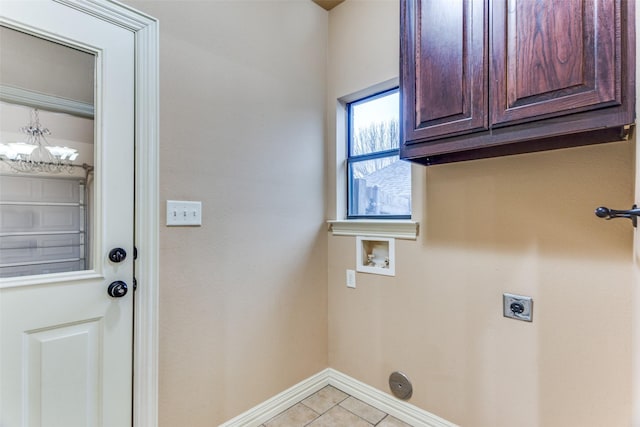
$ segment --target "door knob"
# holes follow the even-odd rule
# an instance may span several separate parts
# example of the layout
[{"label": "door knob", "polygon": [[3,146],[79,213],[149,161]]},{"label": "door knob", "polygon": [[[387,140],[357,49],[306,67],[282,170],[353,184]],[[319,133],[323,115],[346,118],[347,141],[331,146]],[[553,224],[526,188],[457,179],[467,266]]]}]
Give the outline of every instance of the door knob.
[{"label": "door knob", "polygon": [[110,251],[108,256],[111,261],[115,263],[117,263],[121,262],[125,259],[127,255],[125,250],[121,248],[115,248]]},{"label": "door knob", "polygon": [[125,282],[121,281],[115,281],[110,284],[108,288],[108,295],[114,298],[119,298],[125,296],[128,290],[127,284]]},{"label": "door knob", "polygon": [[609,220],[616,218],[626,218],[631,219],[633,226],[637,228],[637,217],[640,216],[640,209],[634,204],[631,210],[618,210],[610,209],[606,207],[598,207],[595,211],[595,215],[601,218]]}]

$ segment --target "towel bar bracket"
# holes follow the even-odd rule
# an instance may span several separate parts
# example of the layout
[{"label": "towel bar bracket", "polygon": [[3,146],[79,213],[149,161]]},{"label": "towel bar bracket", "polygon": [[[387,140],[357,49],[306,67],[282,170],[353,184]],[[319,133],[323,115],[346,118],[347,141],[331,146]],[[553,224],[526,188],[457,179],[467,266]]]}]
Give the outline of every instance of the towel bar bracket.
[{"label": "towel bar bracket", "polygon": [[618,218],[627,218],[631,220],[634,227],[637,227],[637,217],[640,216],[640,209],[634,204],[631,210],[616,210],[608,208],[603,206],[599,207],[595,210],[595,215],[600,218],[606,219],[608,220]]}]

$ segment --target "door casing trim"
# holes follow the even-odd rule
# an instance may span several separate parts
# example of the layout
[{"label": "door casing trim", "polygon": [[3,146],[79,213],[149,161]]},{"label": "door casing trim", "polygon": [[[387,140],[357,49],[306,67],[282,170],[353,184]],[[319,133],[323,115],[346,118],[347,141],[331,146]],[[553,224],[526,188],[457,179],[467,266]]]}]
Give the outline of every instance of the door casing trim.
[{"label": "door casing trim", "polygon": [[158,340],[159,236],[159,136],[158,132],[159,114],[159,21],[154,18],[116,1],[108,0],[54,0],[60,3],[126,29],[133,32],[135,43],[135,242],[138,252],[135,268],[137,283],[134,308],[133,427],[152,427],[158,425]]}]

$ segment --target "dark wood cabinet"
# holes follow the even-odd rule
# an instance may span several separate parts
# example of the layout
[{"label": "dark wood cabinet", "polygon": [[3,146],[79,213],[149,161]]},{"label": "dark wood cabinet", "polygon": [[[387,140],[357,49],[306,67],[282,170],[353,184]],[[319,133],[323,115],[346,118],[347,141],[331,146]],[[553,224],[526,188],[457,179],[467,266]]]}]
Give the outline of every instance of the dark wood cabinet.
[{"label": "dark wood cabinet", "polygon": [[402,136],[401,157],[425,164],[433,164],[614,141],[626,138],[635,117],[635,0],[401,0],[401,84]]}]

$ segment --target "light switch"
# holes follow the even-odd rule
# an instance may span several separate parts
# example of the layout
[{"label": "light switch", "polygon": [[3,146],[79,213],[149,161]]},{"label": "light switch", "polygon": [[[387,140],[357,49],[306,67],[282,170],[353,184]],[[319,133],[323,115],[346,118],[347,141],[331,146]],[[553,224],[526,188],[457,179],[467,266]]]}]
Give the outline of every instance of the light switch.
[{"label": "light switch", "polygon": [[356,288],[356,275],[354,270],[348,269],[346,271],[346,286],[350,288]]},{"label": "light switch", "polygon": [[200,226],[202,223],[202,203],[199,201],[183,201],[167,200],[167,217],[166,226]]}]

